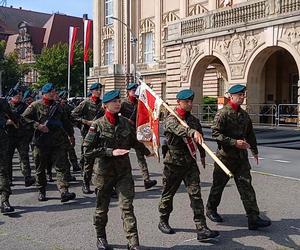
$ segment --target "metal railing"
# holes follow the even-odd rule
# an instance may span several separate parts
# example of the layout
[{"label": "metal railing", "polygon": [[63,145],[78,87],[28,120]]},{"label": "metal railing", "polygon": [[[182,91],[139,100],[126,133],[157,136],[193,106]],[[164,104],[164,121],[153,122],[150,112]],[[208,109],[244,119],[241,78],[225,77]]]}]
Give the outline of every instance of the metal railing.
[{"label": "metal railing", "polygon": [[[249,115],[254,125],[267,126],[297,126],[298,122],[298,104],[278,104],[280,105],[272,104],[248,104],[245,108]],[[192,114],[199,118],[201,123],[204,125],[211,125],[218,109],[218,104],[202,104],[200,105],[193,105]]]}]

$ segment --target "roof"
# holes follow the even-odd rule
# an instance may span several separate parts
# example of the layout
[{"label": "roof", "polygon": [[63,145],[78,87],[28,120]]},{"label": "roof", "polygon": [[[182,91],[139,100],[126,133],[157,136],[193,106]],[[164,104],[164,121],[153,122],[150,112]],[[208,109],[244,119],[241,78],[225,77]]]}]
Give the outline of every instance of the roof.
[{"label": "roof", "polygon": [[18,24],[23,21],[27,22],[30,26],[38,27],[42,27],[47,21],[51,16],[51,14],[44,13],[21,9],[20,8],[6,7],[0,6],[0,20],[6,25],[7,29],[14,32],[15,34],[18,33]]}]

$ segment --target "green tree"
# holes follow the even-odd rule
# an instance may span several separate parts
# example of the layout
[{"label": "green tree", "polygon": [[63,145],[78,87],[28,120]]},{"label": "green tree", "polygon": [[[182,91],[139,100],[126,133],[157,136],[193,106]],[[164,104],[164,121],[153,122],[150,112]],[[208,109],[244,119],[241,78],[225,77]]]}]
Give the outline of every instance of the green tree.
[{"label": "green tree", "polygon": [[10,53],[9,55],[5,55],[4,52],[5,52],[6,42],[4,41],[0,41],[0,71],[2,71],[2,90],[5,95],[9,90],[11,88],[18,82],[21,80],[22,76],[26,73],[25,66],[21,69],[21,67],[18,63],[18,58],[16,53]]},{"label": "green tree", "polygon": [[[38,72],[39,75],[38,82],[35,86],[35,88],[40,88],[44,83],[49,82],[53,83],[58,88],[67,88],[68,72],[68,44],[59,43],[49,48],[45,48],[42,52],[37,58],[35,68]],[[75,45],[73,65],[71,67],[70,96],[83,96],[83,47],[81,43],[76,43]],[[87,65],[87,70],[91,64],[91,55],[90,59]]]}]

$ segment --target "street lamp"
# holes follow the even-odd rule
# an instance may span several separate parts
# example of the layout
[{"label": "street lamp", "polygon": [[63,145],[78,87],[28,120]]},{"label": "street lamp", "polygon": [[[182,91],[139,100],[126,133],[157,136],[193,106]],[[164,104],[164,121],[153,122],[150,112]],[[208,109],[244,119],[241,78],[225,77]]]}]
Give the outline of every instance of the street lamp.
[{"label": "street lamp", "polygon": [[130,41],[133,49],[134,55],[133,61],[134,69],[133,73],[134,77],[134,83],[136,83],[136,70],[137,54],[137,42],[138,40],[136,36],[128,24],[127,24],[121,20],[115,17],[110,17],[110,18],[119,22],[126,27],[129,32],[130,32],[131,36],[131,37]]}]

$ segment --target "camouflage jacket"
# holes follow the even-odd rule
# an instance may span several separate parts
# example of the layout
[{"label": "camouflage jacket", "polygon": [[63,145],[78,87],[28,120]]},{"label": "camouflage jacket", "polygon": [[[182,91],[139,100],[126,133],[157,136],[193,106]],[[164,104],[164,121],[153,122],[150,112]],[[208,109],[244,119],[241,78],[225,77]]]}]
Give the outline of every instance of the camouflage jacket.
[{"label": "camouflage jacket", "polygon": [[9,102],[10,107],[12,111],[19,120],[20,121],[19,126],[19,128],[15,128],[14,126],[10,125],[8,127],[8,132],[9,136],[14,137],[18,137],[31,136],[33,132],[32,127],[27,124],[26,123],[22,118],[21,115],[26,109],[28,106],[26,103],[22,102],[15,104],[11,102]]},{"label": "camouflage jacket", "polygon": [[137,141],[135,133],[132,127],[127,119],[119,115],[116,126],[114,126],[109,122],[105,116],[95,121],[91,126],[84,140],[83,146],[84,146],[85,157],[89,158],[91,157],[95,157],[97,166],[101,168],[108,168],[116,166],[119,168],[131,168],[129,158],[129,154],[122,156],[114,157],[112,153],[114,149],[125,149],[129,150],[131,148],[139,149],[144,155],[150,154],[149,150],[141,143]]},{"label": "camouflage jacket", "polygon": [[[187,128],[180,124],[176,117],[171,114],[166,117],[165,124],[165,135],[167,140],[167,144],[169,149],[167,153],[165,159],[163,163],[176,165],[181,166],[187,166],[191,163],[195,163],[195,159],[192,157],[186,144],[183,140],[183,137],[193,137],[195,130],[203,134],[202,129],[200,122],[196,117],[189,113],[187,113],[185,120],[189,127]],[[205,157],[205,151],[201,146],[197,144],[200,154],[201,158]]]},{"label": "camouflage jacket", "polygon": [[252,122],[247,112],[240,107],[237,113],[233,108],[228,104],[218,111],[214,119],[212,127],[212,137],[216,140],[218,144],[218,148],[217,155],[222,157],[222,156],[229,160],[231,159],[236,160],[248,160],[248,155],[247,150],[239,149],[235,147],[236,141],[238,139],[243,139],[247,141],[251,146],[251,150],[254,154],[258,154],[257,144],[255,134],[253,129]]},{"label": "camouflage jacket", "polygon": [[14,113],[12,111],[8,103],[4,98],[0,98],[0,129],[5,129],[6,127],[6,123],[8,119],[9,119],[13,120],[17,125],[18,121],[18,120]]},{"label": "camouflage jacket", "polygon": [[133,103],[127,98],[123,100],[122,99],[120,114],[125,117],[131,121],[135,124],[136,122],[137,104],[137,102]]},{"label": "camouflage jacket", "polygon": [[[66,113],[61,106],[60,103],[55,102],[52,106],[46,105],[43,100],[38,100],[29,105],[22,115],[27,123],[31,124],[31,126],[35,129],[33,141],[38,146],[52,147],[64,144],[65,143],[66,133],[69,137],[74,136],[74,130],[72,124],[68,118]],[[37,130],[37,126],[40,124],[46,124],[49,130],[49,133],[43,133]],[[53,105],[58,105],[56,110],[53,116],[49,120],[49,111]]]},{"label": "camouflage jacket", "polygon": [[[82,124],[82,119],[90,121],[95,120],[103,116],[105,112],[103,108],[102,107],[102,102],[96,103],[91,100],[91,98],[87,98],[79,104],[72,112],[71,115],[74,121],[79,123]],[[85,124],[84,123],[81,129],[82,135],[84,135],[85,136],[89,129],[89,128],[90,127]]]}]

